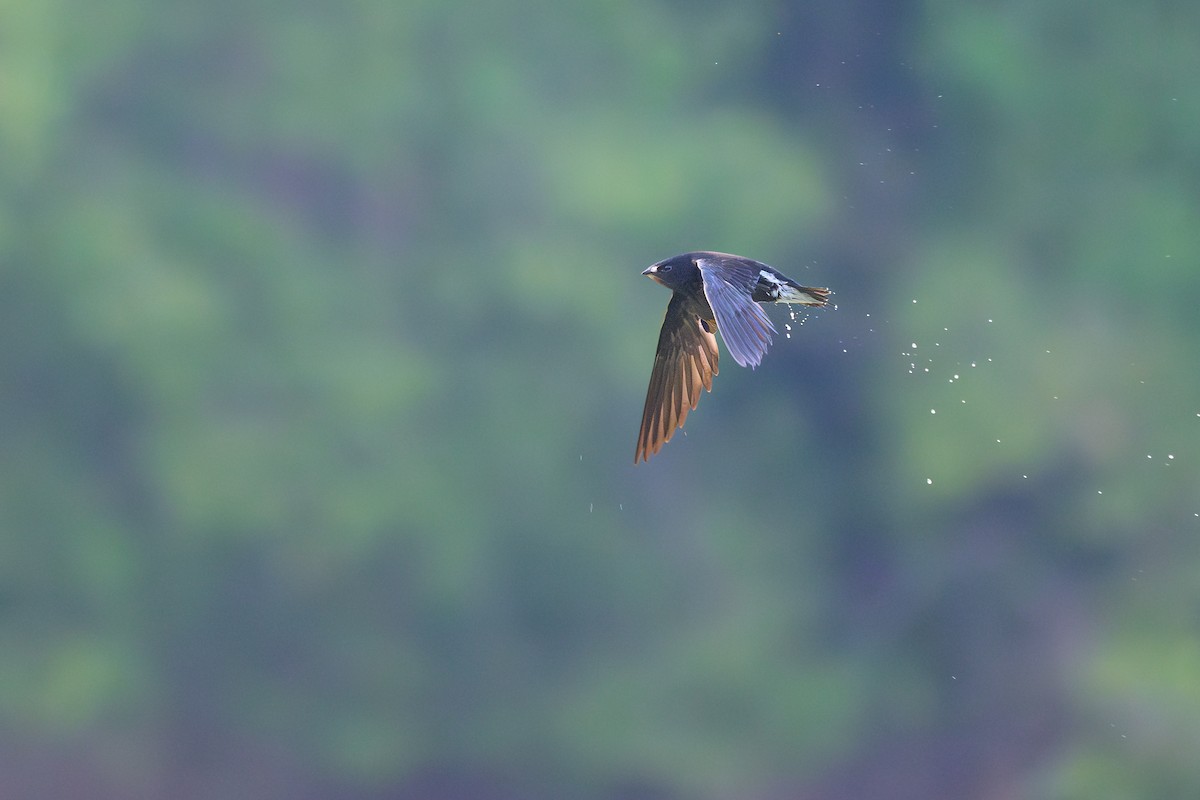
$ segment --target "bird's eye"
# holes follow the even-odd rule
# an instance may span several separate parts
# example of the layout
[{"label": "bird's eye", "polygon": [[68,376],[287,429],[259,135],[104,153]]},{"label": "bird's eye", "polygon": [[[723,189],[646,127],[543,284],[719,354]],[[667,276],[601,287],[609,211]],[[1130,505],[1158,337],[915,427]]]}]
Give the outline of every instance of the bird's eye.
[{"label": "bird's eye", "polygon": [[658,271],[663,272],[668,272],[672,270],[672,266],[668,264],[660,266]]}]

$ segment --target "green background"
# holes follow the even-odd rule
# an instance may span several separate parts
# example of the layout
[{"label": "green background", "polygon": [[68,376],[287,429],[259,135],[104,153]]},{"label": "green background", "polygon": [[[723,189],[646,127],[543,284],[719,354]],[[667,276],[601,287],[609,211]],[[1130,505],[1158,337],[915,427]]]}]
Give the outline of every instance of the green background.
[{"label": "green background", "polygon": [[[276,800],[729,800],[1196,799],[1200,786],[1200,4],[1103,0],[708,2],[391,1],[211,2],[16,0],[0,15],[0,796]],[[632,466],[636,431],[667,293],[638,274],[651,262],[694,248],[736,252],[768,262],[803,283],[833,288],[835,307],[796,318],[771,310],[781,334],[759,370],[740,370],[730,359],[682,433],[646,465]]]}]

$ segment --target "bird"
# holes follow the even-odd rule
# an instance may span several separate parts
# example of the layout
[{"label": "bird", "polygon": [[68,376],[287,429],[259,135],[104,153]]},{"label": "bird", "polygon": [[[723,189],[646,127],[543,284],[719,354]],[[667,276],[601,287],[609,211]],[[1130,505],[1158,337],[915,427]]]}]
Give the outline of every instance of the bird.
[{"label": "bird", "polygon": [[696,251],[677,255],[651,265],[641,273],[672,291],[659,336],[636,447],[634,464],[650,459],[682,427],[690,410],[696,409],[702,388],[711,392],[713,378],[718,372],[718,348],[715,334],[719,329],[727,349],[738,366],[755,368],[760,364],[776,330],[760,304],[779,303],[826,306],[831,290],[801,285],[765,263],[737,255],[710,251]]}]

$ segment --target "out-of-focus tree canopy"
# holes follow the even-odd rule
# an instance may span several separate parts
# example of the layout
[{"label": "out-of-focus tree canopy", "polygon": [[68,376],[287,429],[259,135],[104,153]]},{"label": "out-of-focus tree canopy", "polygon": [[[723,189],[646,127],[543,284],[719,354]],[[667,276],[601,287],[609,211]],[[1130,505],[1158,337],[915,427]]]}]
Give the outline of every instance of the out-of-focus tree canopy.
[{"label": "out-of-focus tree canopy", "polygon": [[[0,797],[502,800],[1193,798],[1200,796],[1200,186],[1200,7],[1191,2],[1050,2],[562,3],[510,0],[469,7],[418,0],[240,4],[122,0],[101,6],[23,0],[0,10],[0,582]],[[760,369],[725,368],[681,432],[648,464],[632,466],[636,430],[667,293],[637,275],[650,262],[693,248],[740,252],[835,293],[836,307],[800,316],[772,309],[780,335]]]}]

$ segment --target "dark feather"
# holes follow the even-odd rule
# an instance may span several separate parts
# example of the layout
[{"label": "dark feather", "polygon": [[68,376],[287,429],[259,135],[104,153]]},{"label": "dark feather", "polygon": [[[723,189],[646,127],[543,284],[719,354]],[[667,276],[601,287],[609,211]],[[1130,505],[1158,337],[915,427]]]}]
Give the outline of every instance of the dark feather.
[{"label": "dark feather", "polygon": [[704,329],[701,320],[703,310],[695,301],[680,293],[674,293],[669,304],[661,330],[638,438],[635,461],[646,460],[658,451],[684,423],[689,412],[697,406],[702,388],[711,392],[713,376],[718,373],[718,348],[714,334]]}]

